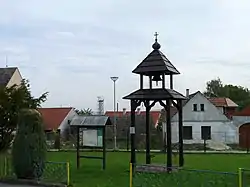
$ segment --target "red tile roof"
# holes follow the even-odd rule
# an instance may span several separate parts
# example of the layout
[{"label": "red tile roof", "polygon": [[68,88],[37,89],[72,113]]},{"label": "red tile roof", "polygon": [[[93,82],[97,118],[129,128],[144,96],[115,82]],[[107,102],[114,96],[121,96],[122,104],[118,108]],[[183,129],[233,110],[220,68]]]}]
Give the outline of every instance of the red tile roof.
[{"label": "red tile roof", "polygon": [[[157,124],[161,114],[161,111],[150,111],[150,114],[155,125]],[[113,117],[114,116],[114,111],[106,111],[105,115],[111,117]],[[116,116],[119,117],[123,116],[123,111],[117,111],[119,112],[115,112]],[[146,111],[140,111],[140,115],[144,116],[146,115]],[[126,111],[125,114],[127,116],[129,116],[131,112],[130,111]],[[137,112],[136,110],[136,114],[138,114]]]},{"label": "red tile roof", "polygon": [[38,111],[41,113],[45,127],[45,130],[57,130],[62,122],[66,117],[68,114],[73,108],[71,107],[67,107],[63,108],[38,108]]},{"label": "red tile roof", "polygon": [[207,99],[217,107],[238,107],[238,105],[231,100],[232,99],[221,97],[222,98],[217,97],[219,98],[209,98]]}]

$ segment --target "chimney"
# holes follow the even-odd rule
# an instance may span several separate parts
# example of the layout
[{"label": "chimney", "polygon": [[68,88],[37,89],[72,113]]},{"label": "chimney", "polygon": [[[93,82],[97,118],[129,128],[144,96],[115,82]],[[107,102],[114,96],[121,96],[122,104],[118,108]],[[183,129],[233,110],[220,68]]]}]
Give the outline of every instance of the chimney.
[{"label": "chimney", "polygon": [[189,89],[186,89],[186,97],[189,97]]},{"label": "chimney", "polygon": [[123,108],[123,115],[127,114],[126,113],[126,108]]},{"label": "chimney", "polygon": [[141,110],[139,109],[141,108],[137,108],[137,115],[140,115]]}]

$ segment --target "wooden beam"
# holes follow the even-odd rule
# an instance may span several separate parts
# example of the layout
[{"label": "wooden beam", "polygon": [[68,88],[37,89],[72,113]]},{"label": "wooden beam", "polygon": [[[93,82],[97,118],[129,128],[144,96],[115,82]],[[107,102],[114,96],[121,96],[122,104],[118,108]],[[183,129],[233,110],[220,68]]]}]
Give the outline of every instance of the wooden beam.
[{"label": "wooden beam", "polygon": [[170,107],[170,100],[167,100],[166,103],[167,107],[166,114],[166,124],[167,138],[166,136],[167,140],[167,165],[168,171],[171,171],[172,169],[172,143],[171,124]]},{"label": "wooden beam", "polygon": [[80,130],[79,132],[79,127],[77,127],[77,169],[79,169],[80,165],[80,160],[79,151],[80,137],[80,133],[79,135]]},{"label": "wooden beam", "polygon": [[170,74],[170,89],[173,89],[173,74]]},{"label": "wooden beam", "polygon": [[144,75],[140,74],[140,89],[143,89],[143,76]]},{"label": "wooden beam", "polygon": [[151,163],[150,148],[150,112],[151,106],[149,102],[150,101],[146,101],[145,105],[146,109],[146,164],[150,164]]},{"label": "wooden beam", "polygon": [[103,149],[103,170],[107,169],[106,168],[106,127],[102,128],[102,135]]},{"label": "wooden beam", "polygon": [[131,144],[131,159],[130,161],[132,165],[132,172],[136,171],[135,170],[136,161],[135,140],[135,111],[137,107],[137,103],[138,104],[135,100],[131,100],[131,121],[130,128]]},{"label": "wooden beam", "polygon": [[102,161],[103,157],[97,156],[96,156],[82,155],[78,157],[82,158],[93,159],[101,159]]},{"label": "wooden beam", "polygon": [[181,168],[184,164],[184,160],[183,145],[183,113],[182,102],[180,99],[178,102],[179,108],[178,106],[179,122],[179,165]]}]

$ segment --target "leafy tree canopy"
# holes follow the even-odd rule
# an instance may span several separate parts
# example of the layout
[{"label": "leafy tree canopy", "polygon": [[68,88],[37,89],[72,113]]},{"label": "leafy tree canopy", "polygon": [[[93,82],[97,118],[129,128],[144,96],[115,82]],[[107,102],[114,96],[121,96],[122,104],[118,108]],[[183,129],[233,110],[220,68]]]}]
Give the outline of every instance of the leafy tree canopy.
[{"label": "leafy tree canopy", "polygon": [[40,97],[36,98],[31,95],[30,86],[28,81],[27,80],[23,80],[20,86],[15,85],[11,87],[7,88],[8,87],[0,87],[0,151],[3,151],[7,149],[10,145],[13,140],[13,131],[15,131],[18,123],[18,116],[21,109],[35,109],[41,105],[42,103],[46,101],[48,93],[43,93]]},{"label": "leafy tree canopy", "polygon": [[93,115],[93,113],[92,109],[88,108],[86,109],[82,109],[78,110],[78,109],[75,110],[78,115]]},{"label": "leafy tree canopy", "polygon": [[210,97],[227,97],[229,98],[237,104],[239,105],[239,109],[241,109],[250,104],[250,93],[249,89],[238,85],[224,84],[222,82],[219,78],[208,81],[206,84],[206,89],[204,93],[205,96]]}]

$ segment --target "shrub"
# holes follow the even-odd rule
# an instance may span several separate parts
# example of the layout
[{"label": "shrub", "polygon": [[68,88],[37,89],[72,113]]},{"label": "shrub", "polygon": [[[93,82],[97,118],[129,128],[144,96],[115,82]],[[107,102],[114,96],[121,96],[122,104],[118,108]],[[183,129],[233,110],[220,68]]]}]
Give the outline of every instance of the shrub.
[{"label": "shrub", "polygon": [[25,109],[20,112],[18,120],[18,127],[16,136],[14,140],[12,152],[13,166],[14,171],[17,177],[21,179],[37,179],[42,176],[45,165],[45,159],[47,150],[46,149],[46,140],[44,130],[42,123],[42,119],[40,114],[37,110],[33,109]]}]

